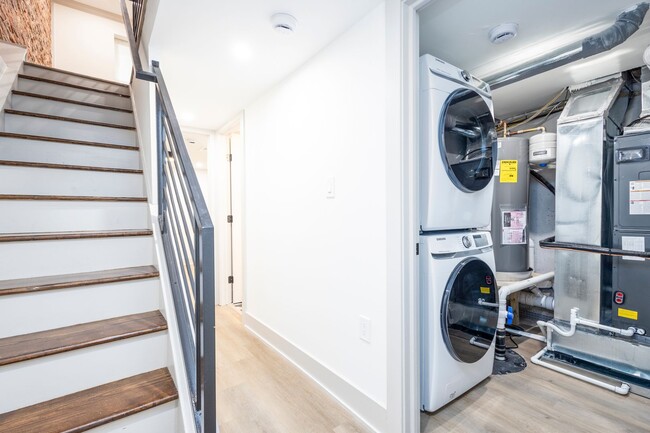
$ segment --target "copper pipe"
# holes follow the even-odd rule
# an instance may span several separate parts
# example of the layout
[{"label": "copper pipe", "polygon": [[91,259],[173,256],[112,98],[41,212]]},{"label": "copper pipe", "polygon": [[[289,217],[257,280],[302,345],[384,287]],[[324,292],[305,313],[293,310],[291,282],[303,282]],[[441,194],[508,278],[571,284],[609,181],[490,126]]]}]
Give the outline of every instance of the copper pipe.
[{"label": "copper pipe", "polygon": [[533,132],[540,131],[543,133],[547,132],[545,127],[535,127],[537,128],[532,128],[515,131],[509,132],[507,132],[505,136],[509,136],[516,135]]}]

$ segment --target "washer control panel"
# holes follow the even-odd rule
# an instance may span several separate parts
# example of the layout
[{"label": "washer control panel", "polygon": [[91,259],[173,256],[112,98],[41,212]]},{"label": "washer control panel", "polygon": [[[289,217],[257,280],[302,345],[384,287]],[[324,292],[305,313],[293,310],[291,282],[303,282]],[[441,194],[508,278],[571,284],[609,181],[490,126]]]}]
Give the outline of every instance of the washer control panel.
[{"label": "washer control panel", "polygon": [[489,232],[449,232],[427,235],[432,254],[449,254],[461,252],[465,252],[492,247],[492,240]]}]

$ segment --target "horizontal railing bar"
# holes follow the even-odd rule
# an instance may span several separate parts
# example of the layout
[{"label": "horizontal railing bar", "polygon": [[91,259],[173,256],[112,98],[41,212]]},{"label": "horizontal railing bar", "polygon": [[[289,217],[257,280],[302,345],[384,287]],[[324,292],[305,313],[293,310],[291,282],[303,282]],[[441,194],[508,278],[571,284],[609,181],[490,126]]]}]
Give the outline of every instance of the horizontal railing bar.
[{"label": "horizontal railing bar", "polygon": [[[177,321],[179,325],[179,331],[181,335],[181,341],[194,341],[194,337],[191,333],[192,326],[190,324],[187,315],[180,311],[178,307],[183,304],[178,282],[175,279],[174,273],[169,272],[176,313]],[[197,364],[196,352],[186,344],[181,344],[189,386],[190,392],[195,400],[200,389],[197,385],[195,371]],[[169,234],[162,236],[164,250],[167,257],[174,257],[174,252],[170,245]]]},{"label": "horizontal railing bar", "polygon": [[[179,198],[179,194],[177,190],[173,176],[170,176],[171,170],[170,168],[167,168],[167,177],[172,181],[167,184],[171,183],[172,187],[171,189],[173,193],[174,197],[180,206],[182,206],[182,203]],[[194,246],[193,241],[190,237],[190,235],[184,218],[184,224],[183,224],[185,231],[186,237],[187,235],[188,240],[191,244],[191,248],[194,249]],[[171,194],[170,197],[171,199]]]},{"label": "horizontal railing bar", "polygon": [[[168,161],[170,158],[165,157],[166,162],[169,166],[168,170],[171,176],[170,176],[174,181],[173,185],[175,191],[177,195],[181,195],[189,214],[189,219],[193,220],[197,220],[197,212],[188,197],[187,190],[182,181],[183,177],[182,176],[180,167],[176,163],[177,159],[175,157],[173,162]],[[176,183],[181,189],[183,194],[179,194],[176,188]],[[173,150],[169,150],[172,152],[172,155],[176,155]]]},{"label": "horizontal railing bar", "polygon": [[164,128],[166,138],[168,138],[169,148],[168,152],[171,153],[171,158],[165,156],[165,160],[173,159],[172,164],[174,169],[173,173],[183,191],[183,198],[187,207],[190,212],[190,217],[193,219],[198,219],[196,205],[190,199],[188,192],[190,186],[183,176],[183,171],[179,161],[181,160],[177,148],[173,142],[173,137],[169,135],[170,133],[169,128]]},{"label": "horizontal railing bar", "polygon": [[[175,266],[170,272],[171,275],[173,273],[178,284],[179,297],[182,301],[181,303],[176,305],[176,309],[181,308],[184,316],[188,318],[187,320],[190,327],[189,334],[193,336],[192,343],[196,337],[196,324],[194,320],[194,309],[191,304],[188,294],[187,279],[183,276],[179,270],[183,268],[183,266],[179,252],[174,247],[174,238],[173,234],[168,233],[169,242],[169,246],[173,253],[174,261],[179,266]],[[192,344],[193,348],[196,344]]]},{"label": "horizontal railing bar", "polygon": [[[168,210],[170,219],[175,224],[169,228],[173,228],[174,239],[176,246],[176,250],[181,252],[184,264],[186,269],[190,269],[195,263],[190,263],[187,256],[188,256],[186,249],[180,243],[180,236],[181,236],[178,225],[179,225],[176,214],[169,211],[170,207]],[[166,197],[169,194],[165,191]],[[192,290],[194,287],[192,283]],[[189,286],[187,289],[189,290]]]}]

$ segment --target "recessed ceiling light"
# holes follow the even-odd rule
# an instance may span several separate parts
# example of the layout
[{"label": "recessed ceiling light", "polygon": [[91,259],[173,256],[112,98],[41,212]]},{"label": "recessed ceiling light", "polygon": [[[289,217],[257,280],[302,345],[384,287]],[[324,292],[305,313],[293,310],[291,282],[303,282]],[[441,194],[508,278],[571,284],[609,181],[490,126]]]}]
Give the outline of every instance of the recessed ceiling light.
[{"label": "recessed ceiling light", "polygon": [[287,35],[294,33],[297,25],[297,21],[295,17],[286,13],[275,13],[271,18],[272,27],[279,33]]},{"label": "recessed ceiling light", "polygon": [[489,33],[489,41],[495,44],[500,44],[510,40],[517,36],[518,32],[518,23],[505,23],[497,26],[491,29]]}]

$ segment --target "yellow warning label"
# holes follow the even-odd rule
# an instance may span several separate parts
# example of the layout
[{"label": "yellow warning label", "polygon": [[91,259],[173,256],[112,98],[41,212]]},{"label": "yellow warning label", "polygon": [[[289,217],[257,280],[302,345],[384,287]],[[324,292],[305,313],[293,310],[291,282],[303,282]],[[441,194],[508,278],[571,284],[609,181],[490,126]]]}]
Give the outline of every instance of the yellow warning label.
[{"label": "yellow warning label", "polygon": [[634,320],[638,320],[638,312],[636,311],[619,308],[618,311],[618,316],[629,319]]},{"label": "yellow warning label", "polygon": [[518,175],[518,160],[501,160],[500,163],[500,183],[517,183]]},{"label": "yellow warning label", "polygon": [[491,292],[490,288],[488,287],[480,287],[480,292],[483,294],[490,294]]}]

